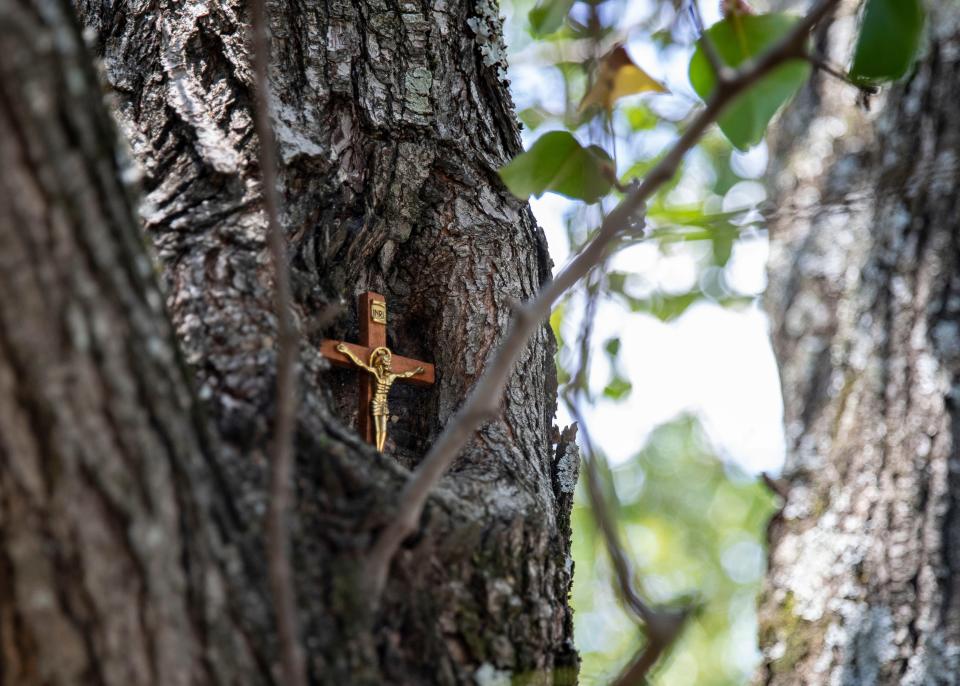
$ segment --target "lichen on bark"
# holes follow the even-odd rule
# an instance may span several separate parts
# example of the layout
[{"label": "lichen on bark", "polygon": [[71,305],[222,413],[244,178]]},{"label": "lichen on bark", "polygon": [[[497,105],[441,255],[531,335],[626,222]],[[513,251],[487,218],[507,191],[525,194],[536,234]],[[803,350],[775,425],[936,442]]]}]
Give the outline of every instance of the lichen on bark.
[{"label": "lichen on bark", "polygon": [[[960,18],[950,2],[930,2],[926,50],[915,70],[864,108],[857,103],[857,91],[819,74],[780,123],[774,143],[776,202],[787,209],[773,222],[768,307],[774,322],[774,344],[781,367],[788,449],[786,475],[791,485],[784,509],[771,528],[770,570],[762,608],[764,663],[758,681],[771,684],[956,684],[960,673],[960,577],[957,463],[958,316],[960,312],[956,151],[960,133],[954,109],[960,39]],[[847,2],[818,37],[817,44],[835,63],[844,64],[856,24],[856,3]]]}]

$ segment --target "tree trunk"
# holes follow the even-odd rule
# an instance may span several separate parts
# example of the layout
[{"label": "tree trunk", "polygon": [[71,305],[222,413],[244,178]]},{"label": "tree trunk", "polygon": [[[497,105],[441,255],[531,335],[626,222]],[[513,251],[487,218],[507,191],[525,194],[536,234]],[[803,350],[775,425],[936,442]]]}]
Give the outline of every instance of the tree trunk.
[{"label": "tree trunk", "polygon": [[[761,610],[762,684],[960,684],[960,417],[957,394],[960,369],[960,226],[958,222],[960,121],[955,112],[960,78],[960,14],[952,1],[929,1],[928,48],[913,74],[874,100],[869,110],[856,104],[857,90],[820,75],[781,123],[777,144],[776,201],[783,217],[774,222],[768,303],[774,322],[774,344],[781,365],[788,447],[787,477],[791,488],[782,512],[771,525],[771,566]],[[818,44],[838,64],[846,60],[857,3],[846,3]]]},{"label": "tree trunk", "polygon": [[[146,684],[269,683],[278,680],[278,658],[263,561],[266,461],[274,401],[275,319],[253,123],[247,9],[242,2],[77,2],[78,23],[64,0],[20,0],[0,5],[0,156],[0,502],[0,684]],[[479,432],[428,504],[421,529],[395,558],[382,602],[372,612],[359,584],[359,567],[377,532],[392,515],[401,484],[475,382],[508,323],[511,303],[534,295],[551,271],[544,240],[526,205],[510,197],[494,171],[520,149],[506,83],[498,11],[488,2],[401,4],[360,0],[349,3],[270,2],[272,115],[279,145],[283,223],[289,242],[302,344],[294,556],[301,627],[313,683],[569,683],[577,678],[570,609],[569,511],[577,456],[552,427],[556,389],[552,337],[546,325],[532,341],[504,396],[502,415]],[[356,375],[330,369],[317,352],[323,337],[355,338],[354,293],[368,288],[387,294],[392,349],[436,364],[438,379],[433,389],[397,389],[386,457],[355,436]],[[81,25],[108,85],[109,101],[134,162],[124,167],[81,36]],[[122,183],[137,171],[143,176],[139,223]],[[145,229],[160,264],[154,271],[138,223]]]}]

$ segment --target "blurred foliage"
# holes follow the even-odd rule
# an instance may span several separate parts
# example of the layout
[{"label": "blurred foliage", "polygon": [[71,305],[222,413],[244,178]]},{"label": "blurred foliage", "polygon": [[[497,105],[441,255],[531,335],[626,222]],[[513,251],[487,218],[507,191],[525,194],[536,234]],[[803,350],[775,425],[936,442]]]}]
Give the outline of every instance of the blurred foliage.
[{"label": "blurred foliage", "polygon": [[[755,663],[755,600],[765,568],[765,525],[775,506],[774,498],[763,484],[715,458],[694,419],[686,417],[658,428],[636,458],[613,469],[610,475],[620,502],[619,522],[633,558],[641,587],[653,602],[664,605],[693,602],[697,609],[678,644],[672,649],[651,680],[658,684],[696,684],[700,686],[727,686],[746,683]],[[582,656],[581,684],[606,684],[643,644],[638,629],[616,599],[609,563],[582,489],[578,492],[573,514],[575,572],[573,598],[577,644]]]},{"label": "blurred foliage", "polygon": [[528,14],[531,33],[536,36],[546,36],[555,32],[560,29],[573,4],[573,0],[542,0]]},{"label": "blurred foliage", "polygon": [[[632,58],[623,55],[647,40],[664,59],[659,72],[672,60],[687,64],[695,36],[684,29],[686,17],[650,2],[647,12],[634,13],[636,27],[622,25],[630,3],[613,0],[598,5],[540,2],[535,6],[522,0],[513,4],[514,17],[537,19],[532,25],[514,21],[509,39],[512,51],[531,56],[525,72],[554,84],[539,94],[515,90],[529,150],[500,172],[508,186],[520,197],[552,191],[589,202],[602,200],[601,207],[570,203],[566,216],[567,237],[572,249],[582,245],[619,193],[611,187],[600,148],[616,153],[616,174],[623,185],[641,177],[663,156],[696,104],[696,95],[688,83],[669,84],[672,96]],[[762,532],[773,503],[763,486],[725,466],[711,453],[695,420],[685,418],[658,429],[637,457],[616,467],[609,476],[621,502],[618,520],[633,556],[643,591],[657,604],[694,600],[699,610],[652,680],[658,684],[743,684],[756,661],[755,600],[764,557]],[[620,304],[625,316],[651,316],[667,323],[681,316],[694,304],[705,301],[727,306],[750,304],[757,294],[737,292],[727,284],[726,270],[741,234],[758,235],[757,217],[751,206],[726,209],[723,199],[749,178],[735,171],[733,146],[716,130],[707,135],[676,177],[667,182],[648,206],[646,236],[638,237],[650,251],[695,262],[696,278],[681,289],[635,269],[606,268],[599,281],[598,297]],[[581,684],[607,684],[641,645],[641,632],[617,601],[607,557],[582,491],[573,512],[575,575],[573,598],[577,644],[583,659]],[[550,317],[560,348],[559,381],[565,385],[575,373],[577,339],[569,337],[583,313],[583,300],[575,294],[561,302]],[[620,360],[625,352],[618,337],[597,342],[612,371],[593,394],[611,402],[626,402],[637,390]],[[559,21],[549,11],[564,6],[576,21]],[[590,117],[583,103],[599,105],[600,116]],[[597,50],[582,52],[584,40],[596,40]],[[619,89],[615,89],[618,69],[627,69]],[[552,48],[545,56],[530,51],[543,45]],[[572,165],[557,160],[569,153]]]},{"label": "blurred foliage", "polygon": [[506,185],[518,196],[539,196],[548,191],[593,203],[606,195],[612,184],[615,172],[612,161],[604,150],[597,146],[582,147],[574,136],[565,131],[552,131],[537,139],[530,150],[499,170],[500,175]]},{"label": "blurred foliage", "polygon": [[[513,89],[527,149],[499,171],[510,191],[522,198],[552,193],[571,199],[555,205],[571,253],[580,249],[619,200],[665,156],[714,88],[716,79],[704,42],[708,37],[717,58],[733,69],[758,57],[794,26],[793,16],[768,13],[770,2],[727,1],[723,17],[716,0],[702,1],[703,18],[687,0],[504,0]],[[757,180],[766,168],[765,132],[771,120],[805,83],[812,69],[806,60],[792,60],[773,70],[731,103],[718,122],[686,157],[677,173],[647,203],[646,218],[588,278],[589,286],[567,294],[557,305],[550,320],[558,341],[558,375],[561,385],[575,384],[584,401],[621,403],[651,391],[627,374],[620,328],[587,346],[581,339],[593,326],[584,320],[597,303],[617,305],[621,317],[653,317],[664,323],[674,321],[702,302],[732,308],[751,304],[760,293],[735,288],[739,246],[764,238],[765,190]],[[638,590],[654,605],[691,605],[698,608],[678,641],[651,677],[655,684],[712,686],[746,684],[756,662],[755,600],[765,565],[765,526],[775,504],[765,486],[716,458],[696,421],[685,416],[657,429],[635,456],[605,474],[619,498],[618,523],[636,564]],[[620,606],[612,582],[609,562],[583,493],[579,492],[573,513],[575,574],[573,598],[577,644],[583,658],[581,684],[606,684],[641,646],[642,631]],[[868,84],[898,78],[907,72],[917,52],[924,18],[919,0],[867,0],[851,74],[832,68],[841,78]],[[583,349],[602,361],[609,372],[592,379]]]}]

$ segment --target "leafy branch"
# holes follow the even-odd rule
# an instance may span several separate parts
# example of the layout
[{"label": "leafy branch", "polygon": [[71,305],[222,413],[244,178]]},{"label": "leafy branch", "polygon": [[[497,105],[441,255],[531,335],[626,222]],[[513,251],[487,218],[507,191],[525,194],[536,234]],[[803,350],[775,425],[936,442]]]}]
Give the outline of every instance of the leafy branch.
[{"label": "leafy branch", "polygon": [[839,0],[818,0],[809,13],[794,24],[780,39],[757,58],[744,60],[725,81],[717,83],[706,104],[667,153],[604,220],[593,238],[535,298],[516,307],[510,329],[459,412],[448,424],[424,459],[410,477],[400,495],[396,514],[380,533],[370,551],[365,570],[372,603],[377,603],[385,585],[392,559],[404,540],[417,529],[427,498],[445,471],[483,423],[497,416],[501,395],[517,360],[533,334],[547,317],[554,303],[608,256],[621,238],[635,231],[642,222],[642,209],[654,193],[676,173],[684,157],[736,99],[774,70],[790,61],[803,59],[806,40],[812,30],[837,4]]}]

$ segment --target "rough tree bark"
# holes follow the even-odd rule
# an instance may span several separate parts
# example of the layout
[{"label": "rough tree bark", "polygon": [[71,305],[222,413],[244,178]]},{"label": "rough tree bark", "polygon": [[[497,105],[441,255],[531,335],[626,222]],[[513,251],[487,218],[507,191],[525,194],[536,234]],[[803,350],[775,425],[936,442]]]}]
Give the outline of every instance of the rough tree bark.
[{"label": "rough tree bark", "polygon": [[[856,104],[856,91],[828,78],[817,77],[782,123],[777,141],[776,203],[787,210],[774,224],[768,305],[774,320],[774,343],[781,367],[789,451],[786,473],[791,488],[784,509],[771,525],[771,568],[761,610],[761,639],[765,662],[758,682],[770,684],[960,684],[960,409],[960,227],[958,209],[960,122],[955,111],[960,83],[960,15],[954,2],[929,1],[928,47],[914,73],[874,101],[869,111]],[[857,3],[846,3],[817,45],[842,64],[850,45]]]},{"label": "rough tree bark", "polygon": [[[0,262],[0,684],[143,684],[270,683],[277,678],[277,653],[266,587],[261,530],[272,407],[275,322],[253,126],[247,11],[242,2],[94,2],[55,0],[0,3]],[[494,171],[520,148],[506,83],[497,9],[487,1],[399,3],[374,0],[286,1],[269,4],[273,57],[270,87],[303,352],[294,558],[302,631],[315,683],[565,683],[576,678],[570,611],[569,509],[577,462],[575,447],[552,441],[556,391],[552,337],[546,326],[532,342],[504,397],[502,416],[479,432],[427,507],[422,528],[398,553],[381,605],[371,610],[358,584],[361,558],[391,511],[405,475],[463,399],[508,322],[510,302],[531,297],[551,271],[544,240],[526,205],[511,198]],[[370,288],[389,296],[392,346],[401,353],[436,363],[439,383],[430,391],[396,389],[394,441],[381,457],[354,435],[355,376],[329,370],[317,353],[322,336],[353,338],[353,293]],[[113,112],[133,161],[125,168],[102,104],[98,75],[105,80]],[[122,184],[136,169],[142,176],[139,221]],[[145,230],[158,261],[154,270],[142,239]],[[80,36],[101,60],[95,73]]]}]

